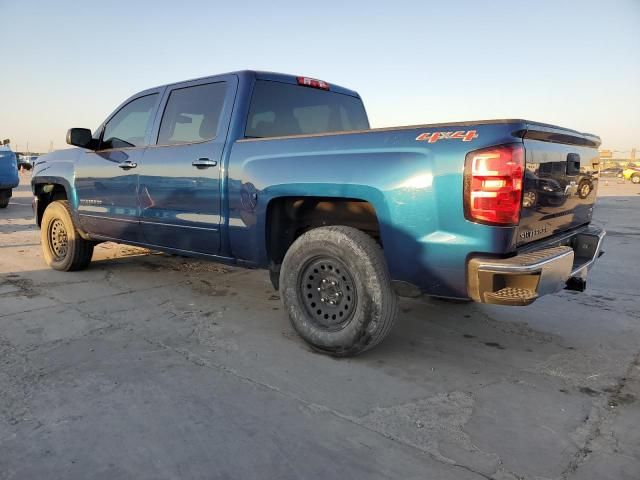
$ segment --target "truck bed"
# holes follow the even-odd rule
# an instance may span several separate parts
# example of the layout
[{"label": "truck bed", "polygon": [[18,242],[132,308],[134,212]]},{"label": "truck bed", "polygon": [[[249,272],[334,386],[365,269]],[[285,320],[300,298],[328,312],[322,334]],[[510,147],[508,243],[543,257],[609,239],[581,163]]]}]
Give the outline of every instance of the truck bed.
[{"label": "truck bed", "polygon": [[[503,256],[513,254],[520,245],[546,237],[589,221],[591,213],[584,214],[585,199],[572,198],[563,204],[565,210],[572,209],[560,216],[541,219],[547,215],[553,215],[552,207],[536,203],[530,212],[523,211],[521,227],[492,227],[465,220],[463,205],[463,172],[466,154],[471,151],[501,144],[523,143],[533,151],[553,152],[553,162],[568,152],[578,152],[585,169],[597,153],[598,138],[571,130],[521,119],[506,119],[383,128],[354,131],[238,140],[231,150],[228,169],[229,219],[229,243],[234,257],[246,258],[257,264],[267,262],[267,251],[260,248],[260,239],[266,234],[259,229],[261,215],[268,215],[267,211],[247,209],[243,198],[255,191],[264,209],[275,198],[285,195],[316,196],[336,196],[364,200],[374,207],[380,226],[380,235],[393,277],[418,285],[424,291],[447,296],[464,296],[466,291],[465,266],[467,256],[474,251]],[[461,138],[440,138],[433,142],[416,140],[437,132],[464,132],[475,131],[475,137],[468,141]],[[543,133],[548,135],[546,139],[529,138]],[[543,159],[535,152],[530,161]],[[593,202],[595,188],[586,201]],[[536,235],[526,232],[540,230]],[[257,239],[247,243],[247,237]],[[534,171],[533,163],[527,168]]]}]

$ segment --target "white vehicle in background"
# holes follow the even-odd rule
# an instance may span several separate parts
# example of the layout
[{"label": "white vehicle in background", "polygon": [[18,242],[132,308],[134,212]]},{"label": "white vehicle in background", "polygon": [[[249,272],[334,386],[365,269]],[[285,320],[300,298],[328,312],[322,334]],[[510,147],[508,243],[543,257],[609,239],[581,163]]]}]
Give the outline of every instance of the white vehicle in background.
[{"label": "white vehicle in background", "polygon": [[29,170],[34,166],[38,159],[40,155],[36,155],[19,153],[15,155],[17,155],[17,161],[18,169],[22,169]]}]

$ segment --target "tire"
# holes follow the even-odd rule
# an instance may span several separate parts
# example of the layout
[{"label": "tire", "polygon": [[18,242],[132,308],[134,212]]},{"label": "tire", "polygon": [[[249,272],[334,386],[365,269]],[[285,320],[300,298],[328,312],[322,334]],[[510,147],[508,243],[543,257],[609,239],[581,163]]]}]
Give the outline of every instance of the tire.
[{"label": "tire", "polygon": [[525,192],[524,191],[522,203],[523,208],[532,208],[536,205],[538,200],[537,195],[535,192],[530,190]]},{"label": "tire", "polygon": [[298,237],[286,253],[281,269],[279,285],[281,298],[294,329],[315,350],[334,356],[345,357],[359,354],[379,344],[391,330],[397,315],[397,296],[392,287],[390,277],[381,248],[370,236],[354,228],[343,226],[328,226],[311,230]]},{"label": "tire", "polygon": [[578,191],[579,198],[584,199],[588,197],[592,190],[592,186],[590,182],[588,181],[584,181],[579,184]]},{"label": "tire", "polygon": [[631,176],[631,182],[634,184],[640,184],[640,176],[639,174],[635,174]]},{"label": "tire", "polygon": [[12,196],[12,189],[0,189],[0,208],[6,208],[8,205]]},{"label": "tire", "polygon": [[53,269],[61,271],[72,271],[83,270],[89,265],[93,253],[94,243],[83,239],[79,234],[73,223],[69,203],[65,200],[59,200],[51,203],[45,209],[41,223],[41,240],[45,262]]}]

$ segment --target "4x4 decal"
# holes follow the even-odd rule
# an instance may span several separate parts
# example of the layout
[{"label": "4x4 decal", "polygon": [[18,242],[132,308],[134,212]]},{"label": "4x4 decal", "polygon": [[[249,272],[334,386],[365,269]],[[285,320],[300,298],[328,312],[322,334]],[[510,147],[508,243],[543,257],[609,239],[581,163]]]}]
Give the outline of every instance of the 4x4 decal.
[{"label": "4x4 decal", "polygon": [[453,139],[459,139],[465,142],[471,141],[479,136],[475,130],[471,130],[469,131],[441,132],[423,133],[416,137],[416,141],[428,141],[428,143],[434,143],[442,139],[446,140]]}]

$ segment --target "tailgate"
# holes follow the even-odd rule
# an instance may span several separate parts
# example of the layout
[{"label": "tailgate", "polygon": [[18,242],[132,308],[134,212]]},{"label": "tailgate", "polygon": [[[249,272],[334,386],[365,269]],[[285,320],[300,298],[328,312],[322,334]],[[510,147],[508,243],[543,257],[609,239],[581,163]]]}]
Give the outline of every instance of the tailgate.
[{"label": "tailgate", "polygon": [[526,131],[522,132],[525,150],[526,168],[524,178],[521,218],[517,231],[517,246],[523,245],[590,222],[597,193],[598,178],[592,173],[597,169],[599,138],[594,136],[547,125],[531,124]]}]

